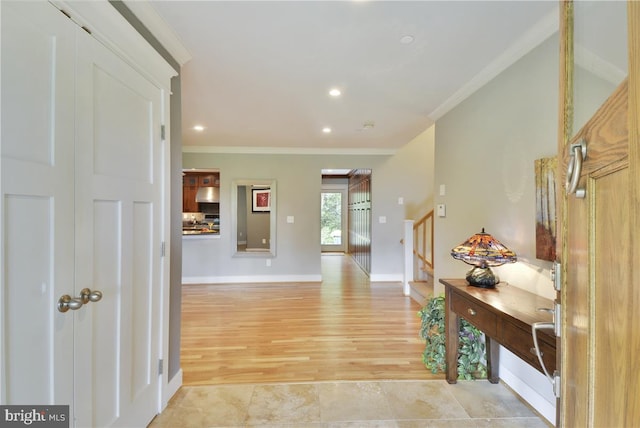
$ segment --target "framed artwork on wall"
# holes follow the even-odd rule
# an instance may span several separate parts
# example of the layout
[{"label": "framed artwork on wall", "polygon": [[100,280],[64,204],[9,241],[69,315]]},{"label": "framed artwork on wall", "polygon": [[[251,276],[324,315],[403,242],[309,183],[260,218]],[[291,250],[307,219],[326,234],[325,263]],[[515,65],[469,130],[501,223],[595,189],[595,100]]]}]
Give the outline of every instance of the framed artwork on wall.
[{"label": "framed artwork on wall", "polygon": [[271,190],[267,188],[268,189],[252,189],[252,212],[270,212],[271,206],[271,199],[270,194]]},{"label": "framed artwork on wall", "polygon": [[556,257],[556,182],[555,178],[557,165],[557,156],[535,160],[536,200],[536,258],[548,261],[555,261]]}]

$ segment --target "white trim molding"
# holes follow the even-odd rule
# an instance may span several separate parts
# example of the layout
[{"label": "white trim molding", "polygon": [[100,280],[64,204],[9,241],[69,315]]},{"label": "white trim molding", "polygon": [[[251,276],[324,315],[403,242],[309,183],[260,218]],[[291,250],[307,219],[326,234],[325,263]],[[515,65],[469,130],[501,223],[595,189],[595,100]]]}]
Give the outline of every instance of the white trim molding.
[{"label": "white trim molding", "polygon": [[397,152],[397,149],[353,148],[310,148],[288,147],[254,147],[244,146],[240,147],[228,146],[183,146],[182,153],[205,153],[228,154],[280,154],[303,155],[369,155],[392,156]]},{"label": "white trim molding", "polygon": [[517,40],[502,54],[493,61],[443,103],[427,116],[434,121],[437,121],[463,101],[505,70],[533,49],[549,38],[552,35],[558,31],[559,27],[559,9],[557,8],[544,17],[533,27]]},{"label": "white trim molding", "polygon": [[170,78],[177,75],[177,71],[172,68],[154,49],[150,49],[149,44],[107,0],[86,2],[78,1],[71,2],[60,0],[50,0],[50,3],[60,10],[65,11],[70,18],[80,26],[88,30],[94,38],[118,55],[122,59],[158,87],[170,91]]},{"label": "white trim molding", "polygon": [[551,424],[555,424],[556,410],[552,388],[546,377],[531,366],[527,364],[505,348],[500,345],[500,365],[499,367],[500,379],[510,388],[531,406]]},{"label": "white trim molding", "polygon": [[178,63],[182,66],[192,59],[192,55],[183,44],[175,32],[157,12],[149,1],[139,0],[122,0],[126,6],[143,24],[172,56]]},{"label": "white trim molding", "polygon": [[301,282],[321,282],[322,279],[321,275],[278,275],[242,276],[202,276],[182,277],[182,285],[190,284],[188,285],[200,284],[204,285],[213,284],[233,284],[256,283],[292,282],[290,283]]},{"label": "white trim molding", "polygon": [[403,279],[403,274],[401,271],[400,273],[384,274],[370,274],[370,282],[398,282],[401,288]]}]

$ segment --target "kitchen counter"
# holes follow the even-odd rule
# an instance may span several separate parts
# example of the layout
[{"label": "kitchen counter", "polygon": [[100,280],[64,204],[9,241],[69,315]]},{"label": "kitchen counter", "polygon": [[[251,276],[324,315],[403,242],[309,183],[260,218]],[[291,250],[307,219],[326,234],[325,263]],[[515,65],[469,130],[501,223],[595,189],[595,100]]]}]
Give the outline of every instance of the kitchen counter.
[{"label": "kitchen counter", "polygon": [[198,240],[205,239],[203,240],[210,239],[220,239],[220,234],[219,232],[197,233],[184,233],[184,231],[182,236],[183,240]]},{"label": "kitchen counter", "polygon": [[215,234],[219,234],[219,230],[203,229],[184,229],[183,227],[183,231],[182,234],[185,235],[200,235]]},{"label": "kitchen counter", "polygon": [[209,236],[214,235],[219,236],[220,232],[219,233],[219,228],[210,229],[207,225],[197,224],[198,225],[187,226],[183,225],[183,229],[182,232],[183,236]]},{"label": "kitchen counter", "polygon": [[219,217],[216,215],[199,212],[182,212],[182,236],[219,236],[220,232]]}]

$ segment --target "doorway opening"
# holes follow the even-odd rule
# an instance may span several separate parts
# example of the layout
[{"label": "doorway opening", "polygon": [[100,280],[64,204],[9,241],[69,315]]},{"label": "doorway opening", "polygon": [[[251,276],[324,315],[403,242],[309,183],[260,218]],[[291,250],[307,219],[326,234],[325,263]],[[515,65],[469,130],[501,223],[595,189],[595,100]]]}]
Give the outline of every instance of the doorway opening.
[{"label": "doorway opening", "polygon": [[346,220],[346,211],[347,191],[346,187],[341,189],[323,189],[321,193],[321,214],[320,218],[321,224],[321,250],[323,253],[330,252],[345,252],[346,247],[345,243],[347,234],[345,230]]},{"label": "doorway opening", "polygon": [[322,169],[321,204],[321,251],[323,255],[332,252],[348,254],[362,269],[367,275],[371,272],[371,169],[352,169],[334,170]]}]

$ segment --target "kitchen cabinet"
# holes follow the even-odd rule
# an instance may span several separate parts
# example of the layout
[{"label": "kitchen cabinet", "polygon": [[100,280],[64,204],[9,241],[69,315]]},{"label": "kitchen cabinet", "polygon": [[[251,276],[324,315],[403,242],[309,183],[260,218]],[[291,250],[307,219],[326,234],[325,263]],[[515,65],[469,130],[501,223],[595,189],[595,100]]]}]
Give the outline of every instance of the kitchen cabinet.
[{"label": "kitchen cabinet", "polygon": [[183,178],[183,186],[193,186],[197,187],[198,185],[198,176],[196,175],[186,174]]},{"label": "kitchen cabinet", "polygon": [[183,212],[199,212],[201,211],[196,200],[196,196],[197,192],[200,187],[219,187],[220,182],[219,173],[217,172],[184,172],[183,181]]},{"label": "kitchen cabinet", "polygon": [[198,212],[198,205],[196,201],[196,197],[198,186],[183,186],[183,212]]},{"label": "kitchen cabinet", "polygon": [[201,187],[214,187],[219,186],[219,181],[217,186],[215,183],[216,181],[214,174],[209,174],[207,175],[200,175],[198,178],[198,185]]},{"label": "kitchen cabinet", "polygon": [[211,187],[219,187],[220,181],[220,176],[219,172],[197,172],[185,171],[183,177],[183,186]]}]

